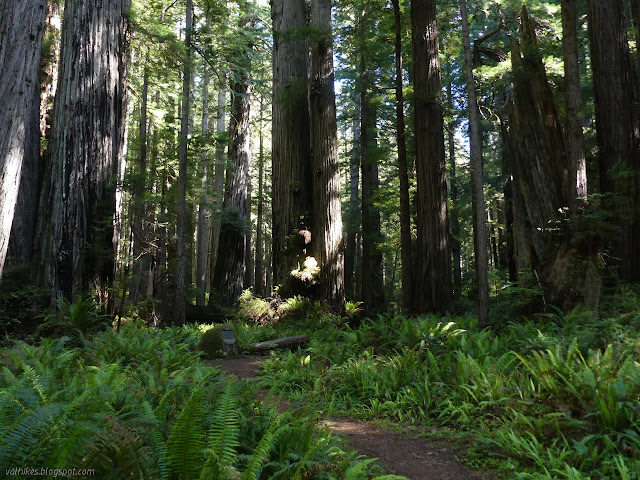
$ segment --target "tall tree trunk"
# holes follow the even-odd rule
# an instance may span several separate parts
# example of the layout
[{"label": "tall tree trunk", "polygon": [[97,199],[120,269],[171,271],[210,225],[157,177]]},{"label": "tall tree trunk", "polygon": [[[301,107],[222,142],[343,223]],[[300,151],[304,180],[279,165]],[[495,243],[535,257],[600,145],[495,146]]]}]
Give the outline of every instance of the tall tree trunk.
[{"label": "tall tree trunk", "polygon": [[362,207],[362,300],[364,304],[364,311],[366,315],[373,315],[384,312],[386,308],[384,290],[383,267],[383,254],[379,247],[382,240],[379,210],[374,202],[377,198],[379,188],[378,167],[374,152],[377,147],[377,126],[376,111],[368,96],[368,81],[364,60],[361,60],[360,69],[361,88],[360,92],[361,106],[361,143]]},{"label": "tall tree trunk", "polygon": [[[233,306],[244,289],[244,281],[246,270],[246,253],[249,222],[247,208],[247,200],[251,151],[250,146],[250,115],[251,93],[250,73],[251,65],[248,51],[239,51],[237,57],[242,63],[232,83],[233,98],[230,125],[230,136],[229,153],[230,167],[227,173],[219,250],[225,254],[217,259],[213,284],[220,304],[224,306]],[[246,27],[248,22],[243,18],[241,28]],[[247,49],[253,48],[247,45]]]},{"label": "tall tree trunk", "polygon": [[[220,87],[218,91],[217,108],[216,137],[216,157],[214,173],[213,200],[213,215],[211,230],[211,240],[209,268],[211,282],[212,286],[215,275],[215,270],[218,258],[224,196],[224,190],[226,163],[225,146],[227,141],[222,141],[226,131],[226,93],[224,87]],[[209,305],[214,305],[216,302],[216,295],[210,294],[209,301]]]},{"label": "tall tree trunk", "polygon": [[358,228],[360,223],[359,206],[359,197],[358,193],[359,189],[360,154],[360,97],[356,93],[355,100],[353,122],[353,138],[352,142],[353,146],[349,167],[349,199],[346,222],[345,273],[345,293],[346,297],[352,300],[356,298],[356,293],[354,275],[357,255],[356,240]]},{"label": "tall tree trunk", "polygon": [[[523,6],[522,15],[521,42],[513,37],[511,41],[511,55],[514,78],[513,103],[508,105],[510,124],[508,143],[514,159],[514,231],[519,279],[520,285],[539,285],[545,290],[546,298],[566,311],[581,302],[590,308],[597,308],[599,298],[600,278],[593,246],[572,238],[572,234],[560,221],[559,211],[567,205],[568,187],[568,164],[563,136],[551,89],[548,83],[540,51],[537,44],[533,23]],[[528,271],[531,275],[529,280],[523,275]]]},{"label": "tall tree trunk", "polygon": [[[11,235],[21,237],[19,243],[27,242],[26,251],[30,253],[30,244],[33,237],[33,217],[37,210],[37,184],[21,184],[21,179],[25,179],[23,172],[35,177],[36,181],[39,175],[39,128],[41,44],[47,10],[46,0],[35,0],[27,2],[4,2],[0,7],[0,278],[1,278]],[[14,216],[21,216],[20,210],[15,214],[19,196],[26,197],[18,208],[32,208],[24,214],[30,213],[32,217],[24,220],[24,228],[28,231],[12,231]]]},{"label": "tall tree trunk", "polygon": [[246,205],[247,212],[246,216],[247,220],[245,256],[245,266],[244,289],[250,288],[254,287],[255,264],[254,259],[254,252],[253,229],[251,214],[252,210],[252,199],[253,189],[251,179],[251,170],[249,169],[247,184],[247,207]]},{"label": "tall tree trunk", "polygon": [[489,299],[488,280],[488,257],[486,223],[487,219],[486,208],[484,196],[484,183],[482,149],[482,141],[480,129],[480,115],[476,93],[476,86],[473,74],[473,65],[466,5],[466,0],[460,0],[460,8],[462,24],[463,41],[469,117],[470,150],[473,176],[473,189],[475,202],[474,229],[474,237],[475,265],[478,288],[478,319],[480,327],[486,325],[488,318],[488,303]]},{"label": "tall tree trunk", "polygon": [[311,26],[318,32],[313,41],[311,59],[310,111],[311,119],[311,143],[313,178],[313,214],[312,249],[320,270],[320,283],[322,296],[338,309],[344,306],[344,249],[342,223],[340,179],[334,82],[333,51],[333,43],[331,25],[331,0],[311,0]]},{"label": "tall tree trunk", "polygon": [[[450,167],[450,174],[451,202],[452,208],[450,212],[451,220],[451,245],[453,264],[453,287],[455,295],[460,295],[462,282],[461,263],[461,232],[458,201],[458,182],[456,165],[454,133],[455,131],[455,122],[452,114],[451,122],[447,128],[448,152]],[[449,70],[449,77],[447,85],[447,97],[452,112],[453,110],[453,99],[451,73]]]},{"label": "tall tree trunk", "polygon": [[[635,81],[630,57],[623,3],[618,0],[588,0],[589,35],[593,70],[596,123],[601,192],[615,195],[611,219],[622,232],[613,236],[613,256],[618,258],[620,277],[629,280],[640,280],[640,215],[637,208],[640,203],[640,130],[635,93]],[[620,176],[621,171],[630,174]]]},{"label": "tall tree trunk", "polygon": [[506,248],[508,275],[509,281],[514,283],[518,280],[515,251],[515,241],[516,239],[514,229],[514,189],[512,177],[513,152],[510,147],[508,130],[505,122],[501,116],[500,121],[500,137],[502,146],[501,159],[501,168],[504,185],[503,189],[504,193],[504,206],[505,226]]},{"label": "tall tree trunk", "polygon": [[259,144],[258,167],[258,187],[257,210],[256,243],[255,252],[255,295],[262,297],[266,296],[265,259],[265,254],[263,246],[264,199],[263,200],[264,191],[264,136],[263,131],[264,109],[264,100],[261,95],[259,106]]},{"label": "tall tree trunk", "polygon": [[413,294],[414,288],[412,268],[413,261],[412,256],[411,221],[406,141],[404,110],[402,48],[401,16],[399,4],[399,0],[392,0],[394,11],[395,55],[395,66],[396,70],[395,81],[396,121],[396,139],[398,150],[398,169],[400,184],[400,212],[401,246],[402,276],[402,304],[404,312],[409,312],[413,304]]},{"label": "tall tree trunk", "polygon": [[566,112],[566,121],[565,138],[568,161],[568,188],[567,197],[569,201],[569,206],[573,209],[580,206],[587,198],[587,184],[586,165],[582,125],[583,117],[581,112],[582,108],[578,53],[576,15],[576,0],[562,0],[563,51]]},{"label": "tall tree trunk", "polygon": [[[40,140],[34,137],[31,146],[33,153],[37,149],[41,154],[30,154],[26,156],[22,166],[20,185],[12,226],[7,255],[15,262],[22,265],[33,265],[34,241],[36,231],[39,200],[43,175],[44,159],[47,152],[41,148]],[[47,2],[47,13],[42,44],[40,75],[40,138],[48,138],[50,129],[52,107],[58,80],[58,72],[60,49],[61,19],[61,6],[55,2]]]},{"label": "tall tree trunk", "polygon": [[179,144],[179,173],[177,187],[176,251],[177,263],[175,278],[176,286],[174,310],[174,324],[179,325],[185,324],[186,293],[185,288],[185,282],[187,262],[186,236],[187,232],[187,217],[186,206],[188,139],[190,103],[191,67],[191,37],[193,6],[192,0],[187,0],[186,7],[185,43],[186,51],[183,68],[182,102],[181,113],[181,124]]},{"label": "tall tree trunk", "polygon": [[129,296],[129,300],[132,304],[136,302],[140,293],[146,294],[149,279],[150,257],[148,242],[146,215],[147,208],[145,199],[147,168],[147,156],[148,90],[149,78],[147,64],[149,60],[149,55],[147,51],[144,69],[142,94],[140,111],[139,132],[139,169],[133,183],[134,196],[133,221],[132,225],[133,233],[133,272]]},{"label": "tall tree trunk", "polygon": [[129,0],[66,0],[62,33],[60,74],[53,114],[53,123],[50,142],[50,158],[40,203],[40,217],[38,226],[42,274],[46,286],[54,298],[61,295],[71,298],[83,293],[91,283],[96,293],[105,294],[107,283],[112,279],[114,270],[113,218],[115,211],[115,191],[113,179],[117,172],[124,151],[125,81],[128,56],[128,30],[127,13],[131,4]]},{"label": "tall tree trunk", "polygon": [[311,231],[312,211],[312,184],[310,146],[310,127],[307,93],[308,55],[303,30],[307,26],[305,0],[273,0],[271,6],[274,40],[273,63],[272,165],[273,267],[274,283],[282,285],[287,279],[290,271],[296,268],[305,254],[294,239],[299,230]]},{"label": "tall tree trunk", "polygon": [[417,210],[416,218],[417,230],[417,248],[414,275],[416,289],[414,310],[418,313],[451,311],[453,306],[449,238],[448,213],[443,121],[443,108],[441,94],[441,79],[436,21],[436,0],[413,0],[411,6],[414,94],[414,113],[416,148]]},{"label": "tall tree trunk", "polygon": [[[207,240],[209,208],[208,186],[209,162],[209,157],[205,149],[201,155],[200,162],[201,188],[201,192],[198,210],[197,238],[196,243],[196,306],[205,306],[206,282]],[[208,135],[209,119],[209,73],[208,68],[205,64],[202,83],[202,114],[201,131],[202,137],[206,139]]]}]

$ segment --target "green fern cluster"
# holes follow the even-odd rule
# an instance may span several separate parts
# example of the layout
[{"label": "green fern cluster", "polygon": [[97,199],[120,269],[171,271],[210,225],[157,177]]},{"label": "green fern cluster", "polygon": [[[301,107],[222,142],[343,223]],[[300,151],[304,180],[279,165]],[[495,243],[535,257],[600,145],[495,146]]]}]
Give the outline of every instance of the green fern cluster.
[{"label": "green fern cluster", "polygon": [[[198,337],[192,327],[177,329],[148,329],[132,323],[123,326],[119,334],[110,329],[96,334],[79,349],[67,337],[44,339],[35,346],[18,341],[11,350],[0,350],[0,471],[26,465],[55,469],[93,469],[95,478],[118,480],[122,478],[248,480],[283,479],[338,479],[358,461],[343,452],[327,432],[317,431],[313,420],[306,417],[283,416],[255,401],[255,386],[231,380],[216,369],[202,363],[198,352],[192,349]],[[352,478],[365,479],[367,475]]]},{"label": "green fern cluster", "polygon": [[640,363],[625,343],[609,342],[607,348],[590,350],[583,345],[592,345],[592,335],[584,334],[570,342],[563,335],[578,328],[579,322],[592,322],[592,316],[584,313],[561,325],[550,321],[547,328],[529,323],[508,325],[500,331],[479,330],[475,320],[429,317],[415,319],[381,317],[365,320],[359,328],[334,328],[316,332],[308,349],[268,361],[263,368],[265,385],[310,400],[324,399],[323,410],[369,418],[380,418],[454,428],[473,436],[477,456],[486,464],[505,469],[509,478],[609,478],[640,479]]}]

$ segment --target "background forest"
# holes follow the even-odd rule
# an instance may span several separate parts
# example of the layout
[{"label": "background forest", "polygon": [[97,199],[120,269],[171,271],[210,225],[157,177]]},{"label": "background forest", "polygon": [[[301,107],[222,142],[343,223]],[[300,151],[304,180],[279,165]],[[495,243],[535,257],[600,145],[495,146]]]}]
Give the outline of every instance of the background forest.
[{"label": "background forest", "polygon": [[[55,468],[81,464],[120,478],[113,465],[147,478],[371,478],[381,472],[334,446],[330,437],[303,437],[314,421],[303,414],[287,423],[273,409],[251,410],[254,393],[247,384],[228,381],[200,362],[197,346],[209,324],[231,322],[242,350],[275,336],[310,333],[311,344],[267,360],[261,374],[263,385],[311,404],[315,410],[443,428],[468,448],[467,461],[509,478],[640,478],[640,108],[640,0],[389,0],[74,0],[22,0],[0,4],[0,329],[5,334],[0,381],[0,443],[2,468],[37,455]],[[96,455],[78,459],[73,452],[87,448]],[[87,395],[101,384],[112,393]],[[65,439],[62,454],[48,447]],[[194,434],[192,418],[206,419]],[[139,413],[128,408],[136,402],[145,405]]]}]

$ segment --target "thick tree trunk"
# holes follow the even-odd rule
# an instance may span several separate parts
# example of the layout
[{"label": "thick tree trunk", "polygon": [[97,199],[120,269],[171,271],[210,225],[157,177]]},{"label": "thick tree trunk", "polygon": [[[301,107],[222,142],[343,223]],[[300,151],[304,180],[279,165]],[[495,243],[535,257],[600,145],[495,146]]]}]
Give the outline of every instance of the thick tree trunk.
[{"label": "thick tree trunk", "polygon": [[352,300],[356,298],[356,291],[354,278],[354,272],[358,251],[356,247],[356,240],[358,228],[360,223],[359,206],[359,197],[358,193],[359,189],[360,153],[360,100],[359,95],[356,95],[355,102],[355,111],[353,121],[353,138],[352,142],[353,146],[349,168],[349,200],[346,219],[346,229],[345,266],[345,293],[346,297]]},{"label": "thick tree trunk", "polygon": [[486,223],[487,219],[486,208],[484,196],[484,183],[482,149],[482,141],[480,129],[480,114],[477,101],[475,80],[473,76],[473,65],[468,21],[466,7],[466,0],[460,0],[460,7],[462,24],[463,42],[465,61],[466,84],[468,102],[469,116],[470,151],[473,175],[473,188],[475,203],[474,226],[474,245],[476,278],[478,286],[478,317],[479,325],[483,326],[487,323],[489,294],[488,287],[488,257]]},{"label": "thick tree trunk", "polygon": [[[542,285],[548,300],[566,310],[570,310],[579,302],[590,308],[597,308],[599,297],[599,277],[595,253],[592,246],[572,239],[572,233],[561,221],[560,210],[568,204],[568,162],[561,128],[552,93],[547,80],[541,54],[537,45],[533,23],[523,7],[522,16],[521,43],[513,38],[511,42],[511,54],[514,77],[514,101],[509,106],[510,130],[508,143],[513,155],[514,165],[514,232],[520,285]],[[525,275],[529,271],[529,280]]]},{"label": "thick tree trunk", "polygon": [[312,45],[310,99],[312,168],[313,172],[313,212],[312,251],[320,269],[320,285],[322,297],[339,310],[344,304],[344,249],[342,223],[340,179],[334,82],[333,51],[333,43],[331,27],[331,0],[311,0],[311,26],[319,32]]},{"label": "thick tree trunk", "polygon": [[[10,239],[21,247],[18,251],[28,258],[33,237],[33,223],[37,209],[37,185],[39,174],[39,128],[41,44],[47,10],[46,0],[4,2],[0,7],[0,274],[1,278]],[[22,217],[20,229],[12,228],[14,217]],[[26,182],[25,173],[35,179],[35,184]],[[19,205],[20,210],[16,212],[19,196],[23,198]],[[23,210],[27,217],[22,216]]]},{"label": "thick tree trunk", "polygon": [[230,135],[229,153],[230,167],[227,173],[219,249],[224,255],[218,256],[213,284],[219,303],[223,306],[233,306],[244,289],[244,281],[246,270],[246,262],[247,234],[249,226],[247,207],[247,199],[251,151],[250,146],[250,115],[251,87],[249,75],[251,66],[248,52],[239,52],[237,57],[245,62],[239,72],[235,72],[236,78],[232,85],[233,97],[229,131]]},{"label": "thick tree trunk", "polygon": [[301,230],[312,231],[312,184],[310,146],[310,130],[307,94],[308,55],[303,30],[307,26],[305,0],[273,0],[271,4],[274,37],[273,66],[272,164],[273,266],[274,283],[282,285],[306,253],[296,246],[295,235]]},{"label": "thick tree trunk", "polygon": [[[214,175],[213,198],[214,202],[211,235],[210,260],[209,265],[210,277],[212,286],[219,252],[220,235],[222,220],[222,213],[224,197],[224,189],[226,165],[225,146],[226,143],[222,139],[226,131],[226,94],[225,89],[221,87],[218,92],[218,99],[216,131],[216,158]],[[209,301],[209,305],[215,305],[216,301],[216,296],[210,294]]]},{"label": "thick tree trunk", "polygon": [[62,33],[60,75],[54,108],[50,147],[50,158],[40,203],[40,216],[38,230],[43,282],[54,298],[61,295],[71,298],[81,294],[91,285],[96,293],[105,294],[107,283],[112,279],[114,270],[113,218],[115,211],[115,189],[113,180],[124,150],[125,83],[128,43],[127,11],[130,7],[130,0],[66,0]]},{"label": "thick tree trunk", "polygon": [[567,197],[570,208],[575,209],[586,201],[587,193],[587,186],[586,165],[582,124],[583,123],[578,53],[576,17],[576,0],[562,0],[563,49],[566,113],[566,122],[565,137],[568,161],[568,183]]},{"label": "thick tree trunk", "polygon": [[[593,72],[597,138],[601,193],[615,195],[614,204],[609,206],[612,212],[611,220],[622,232],[613,236],[612,254],[618,259],[620,277],[629,280],[640,280],[640,216],[638,210],[640,202],[640,128],[635,93],[635,81],[630,56],[623,2],[616,0],[588,0],[589,34]],[[619,175],[626,171],[628,175]]]},{"label": "thick tree trunk", "polygon": [[402,276],[402,304],[404,312],[408,312],[412,309],[414,285],[412,269],[413,265],[411,231],[411,220],[408,173],[404,108],[403,79],[401,18],[399,0],[392,0],[394,11],[395,57],[395,90],[396,112],[396,140],[398,151],[398,171],[400,183],[400,212],[401,246]]},{"label": "thick tree trunk", "polygon": [[438,54],[438,40],[436,22],[436,0],[414,0],[411,5],[414,94],[414,113],[416,148],[417,210],[416,218],[417,230],[417,248],[414,266],[414,279],[416,286],[414,310],[418,313],[452,311],[451,261],[450,256],[446,175],[440,66]]},{"label": "thick tree trunk", "polygon": [[[206,282],[207,250],[207,240],[209,209],[209,200],[207,191],[208,187],[209,161],[209,157],[205,150],[202,154],[200,160],[201,192],[198,210],[197,239],[196,242],[196,306],[205,306]],[[202,85],[202,111],[201,134],[203,138],[207,138],[209,125],[209,74],[207,66],[205,64]]]}]

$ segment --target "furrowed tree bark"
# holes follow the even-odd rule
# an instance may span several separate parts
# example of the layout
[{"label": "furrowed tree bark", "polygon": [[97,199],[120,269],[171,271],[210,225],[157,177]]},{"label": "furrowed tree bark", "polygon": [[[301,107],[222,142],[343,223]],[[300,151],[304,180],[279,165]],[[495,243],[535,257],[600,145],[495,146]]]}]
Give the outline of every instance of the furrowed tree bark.
[{"label": "furrowed tree bark", "polygon": [[436,23],[436,0],[413,0],[411,6],[414,95],[414,112],[416,151],[416,171],[417,189],[416,200],[417,248],[414,266],[414,280],[417,289],[414,296],[414,311],[418,313],[451,311],[453,307],[448,217],[447,181],[445,158],[440,64],[438,54],[438,39]]},{"label": "furrowed tree bark", "polygon": [[486,229],[487,217],[484,195],[484,183],[482,149],[482,139],[480,129],[480,115],[477,98],[475,80],[473,74],[473,65],[468,21],[466,7],[466,0],[460,0],[460,7],[462,26],[466,81],[469,115],[470,152],[473,175],[473,189],[475,201],[474,230],[474,241],[475,264],[478,288],[478,299],[477,304],[479,326],[485,326],[488,320],[488,304],[489,300],[488,279],[488,264],[487,233]]},{"label": "furrowed tree bark", "polygon": [[106,301],[106,286],[113,277],[115,260],[114,253],[115,178],[124,151],[125,81],[128,56],[128,25],[126,13],[131,5],[130,0],[66,0],[62,31],[60,73],[54,108],[50,144],[50,163],[47,167],[41,198],[37,239],[40,246],[41,277],[53,300],[60,295],[72,298],[85,292],[89,286]]},{"label": "furrowed tree bark", "polygon": [[191,78],[191,37],[193,6],[192,0],[186,0],[185,46],[186,50],[183,67],[182,99],[181,116],[181,125],[178,152],[179,156],[179,172],[177,186],[176,251],[177,263],[175,275],[176,287],[174,309],[174,324],[183,325],[185,321],[186,296],[185,283],[187,260],[186,238],[187,232],[186,192],[187,188],[187,165]]},{"label": "furrowed tree bark", "polygon": [[[39,129],[41,45],[47,8],[46,0],[36,0],[27,2],[4,2],[0,7],[0,280],[2,274],[11,235],[14,243],[18,243],[27,259],[33,237],[34,217],[37,210],[37,185],[39,174]],[[22,229],[12,229],[15,215],[20,218],[22,211],[15,212],[20,196],[23,200],[19,205],[21,209],[32,207],[30,211],[23,211],[28,215],[21,223]],[[35,184],[28,182],[25,173],[35,178]]]},{"label": "furrowed tree bark", "polygon": [[[232,84],[233,99],[229,131],[230,135],[229,153],[230,167],[227,173],[219,249],[224,255],[218,256],[213,284],[220,304],[224,306],[233,306],[244,289],[244,280],[246,272],[246,253],[249,224],[247,204],[250,159],[251,155],[250,144],[250,116],[251,94],[250,72],[251,66],[249,51],[239,51],[236,58],[241,62]],[[249,20],[242,19],[240,27],[245,29]],[[253,47],[248,45],[247,50]]]},{"label": "furrowed tree bark", "polygon": [[[209,210],[208,186],[209,162],[209,157],[206,151],[205,147],[200,159],[201,189],[202,190],[198,208],[198,218],[196,248],[196,306],[205,306],[206,284],[207,244],[207,238]],[[209,73],[208,68],[205,64],[202,83],[202,110],[201,133],[203,139],[207,139],[209,124]]]},{"label": "furrowed tree bark", "polygon": [[640,215],[638,211],[640,200],[640,128],[635,93],[635,79],[631,63],[624,10],[624,3],[616,0],[588,0],[589,35],[593,72],[596,124],[601,193],[613,195],[610,219],[621,232],[612,236],[612,253],[622,279],[635,281],[640,279]]},{"label": "furrowed tree bark", "polygon": [[587,193],[587,185],[586,164],[582,123],[583,123],[579,68],[576,17],[576,0],[562,0],[561,8],[562,12],[563,48],[566,113],[566,122],[565,137],[568,161],[568,184],[567,197],[569,201],[569,206],[573,209],[579,208],[586,201]]},{"label": "furrowed tree bark", "polygon": [[340,179],[334,82],[333,51],[333,43],[331,27],[331,0],[311,0],[311,25],[317,32],[312,45],[310,98],[312,166],[313,170],[313,214],[312,251],[320,269],[320,285],[322,297],[337,309],[343,308],[345,299],[344,286],[344,249],[342,223]]},{"label": "furrowed tree bark", "polygon": [[510,127],[507,141],[513,157],[514,233],[519,282],[523,286],[539,285],[543,288],[547,300],[569,312],[579,302],[590,308],[596,309],[599,301],[600,283],[597,260],[597,250],[587,242],[582,242],[562,218],[561,209],[568,205],[568,163],[562,131],[552,92],[548,83],[540,51],[537,44],[533,22],[523,6],[522,14],[521,41],[511,38],[511,55],[514,79],[513,103],[508,104]]},{"label": "furrowed tree bark", "polygon": [[400,212],[401,246],[402,278],[402,304],[404,312],[410,312],[413,304],[413,294],[414,288],[412,268],[413,264],[411,230],[411,219],[407,157],[404,109],[403,79],[401,17],[399,0],[392,0],[394,12],[395,58],[395,66],[396,70],[395,81],[396,121],[396,140],[398,151],[398,169],[400,184]]},{"label": "furrowed tree bark", "polygon": [[[7,255],[11,262],[25,267],[33,266],[34,260],[33,248],[38,218],[38,208],[43,175],[44,159],[46,152],[42,148],[38,138],[32,136],[32,143],[29,149],[32,153],[26,155],[22,167],[20,185],[11,231]],[[60,48],[61,18],[61,6],[53,2],[48,2],[42,45],[40,76],[40,138],[47,138],[51,122],[51,113],[58,77],[58,67]]]},{"label": "furrowed tree bark", "polygon": [[306,19],[305,0],[273,0],[271,7],[274,40],[273,61],[272,186],[273,246],[272,250],[274,283],[279,286],[285,283],[291,271],[298,267],[305,254],[295,241],[295,236],[299,230],[312,231],[312,184],[310,146],[310,125],[307,92],[308,56],[303,30],[307,25]]}]

